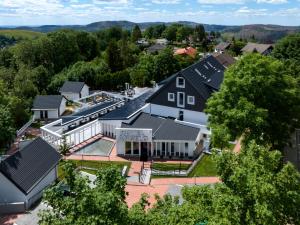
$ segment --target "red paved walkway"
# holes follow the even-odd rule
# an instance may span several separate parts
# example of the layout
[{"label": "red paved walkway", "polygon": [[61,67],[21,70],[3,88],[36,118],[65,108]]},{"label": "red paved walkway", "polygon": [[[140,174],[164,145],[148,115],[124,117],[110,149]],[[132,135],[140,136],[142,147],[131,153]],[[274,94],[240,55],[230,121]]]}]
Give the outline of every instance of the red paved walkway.
[{"label": "red paved walkway", "polygon": [[183,184],[181,185],[188,184],[212,184],[216,183],[221,182],[219,178],[217,177],[197,177],[195,178],[164,178],[152,179],[151,181],[151,185],[162,185],[179,184]]}]

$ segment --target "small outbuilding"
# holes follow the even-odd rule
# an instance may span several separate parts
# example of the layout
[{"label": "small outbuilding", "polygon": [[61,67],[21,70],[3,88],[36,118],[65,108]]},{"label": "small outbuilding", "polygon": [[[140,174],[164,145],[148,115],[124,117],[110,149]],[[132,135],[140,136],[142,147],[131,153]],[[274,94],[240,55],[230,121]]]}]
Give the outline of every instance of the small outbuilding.
[{"label": "small outbuilding", "polygon": [[61,156],[54,148],[41,138],[39,137],[12,155],[0,162],[0,214],[13,213],[21,212],[29,209],[35,202],[41,198],[43,191],[57,179],[57,167]]},{"label": "small outbuilding", "polygon": [[81,98],[85,97],[89,95],[89,87],[83,82],[66,81],[60,89],[60,93],[69,100],[73,100],[71,101],[77,100]]},{"label": "small outbuilding", "polygon": [[34,113],[34,119],[42,119],[40,120],[49,119],[56,119],[58,118],[65,112],[66,104],[67,99],[63,96],[59,95],[38,95],[40,96],[36,96],[36,97],[33,104],[32,110]]}]

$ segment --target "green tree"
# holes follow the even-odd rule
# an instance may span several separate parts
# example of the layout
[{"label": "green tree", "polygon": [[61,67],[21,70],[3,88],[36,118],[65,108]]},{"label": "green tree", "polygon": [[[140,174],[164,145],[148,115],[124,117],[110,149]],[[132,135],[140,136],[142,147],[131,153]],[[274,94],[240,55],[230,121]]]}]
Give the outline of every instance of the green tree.
[{"label": "green tree", "polygon": [[9,144],[12,140],[16,132],[15,127],[13,127],[14,122],[12,118],[12,116],[9,110],[5,106],[1,105],[0,106],[0,149],[8,146],[6,145]]},{"label": "green tree", "polygon": [[123,66],[123,64],[121,56],[121,51],[116,41],[112,40],[109,44],[106,50],[106,62],[109,67],[112,73],[113,72],[114,72],[122,70]]},{"label": "green tree", "polygon": [[176,41],[177,26],[173,25],[169,26],[164,30],[164,31],[162,35],[164,37],[169,41],[171,42]]},{"label": "green tree", "polygon": [[209,115],[209,123],[212,129],[219,130],[223,128],[227,130],[231,140],[244,135],[246,141],[254,139],[259,143],[270,144],[276,149],[282,149],[290,138],[291,131],[293,130],[298,113],[299,99],[297,84],[291,75],[285,73],[284,66],[280,61],[267,57],[256,54],[252,54],[244,57],[226,71],[224,81],[219,92],[215,93],[208,101],[206,111]]},{"label": "green tree", "polygon": [[69,152],[70,148],[70,147],[68,143],[67,144],[66,136],[63,136],[61,145],[59,147],[59,152],[64,156],[66,156],[70,151]]},{"label": "green tree", "polygon": [[199,42],[201,42],[205,40],[206,36],[205,29],[203,25],[197,25],[195,28],[193,38],[194,36],[194,41]]},{"label": "green tree", "polygon": [[126,179],[122,177],[120,171],[114,167],[109,167],[98,172],[97,179],[94,183],[95,187],[91,187],[88,181],[77,172],[74,164],[66,162],[63,169],[65,175],[64,182],[69,188],[68,194],[64,194],[64,191],[60,188],[59,184],[48,189],[44,194],[44,200],[52,208],[48,210],[44,210],[39,214],[40,218],[39,224],[45,225],[49,224],[62,225],[68,225],[97,224],[101,225],[128,224],[128,209],[125,202],[125,189]]},{"label": "green tree", "polygon": [[300,33],[296,34],[289,35],[279,41],[278,42],[275,46],[275,47],[272,53],[275,58],[282,60],[295,60],[299,62],[300,60]]},{"label": "green tree", "polygon": [[132,32],[131,37],[132,42],[135,42],[142,37],[142,33],[139,26],[137,25],[135,25]]}]

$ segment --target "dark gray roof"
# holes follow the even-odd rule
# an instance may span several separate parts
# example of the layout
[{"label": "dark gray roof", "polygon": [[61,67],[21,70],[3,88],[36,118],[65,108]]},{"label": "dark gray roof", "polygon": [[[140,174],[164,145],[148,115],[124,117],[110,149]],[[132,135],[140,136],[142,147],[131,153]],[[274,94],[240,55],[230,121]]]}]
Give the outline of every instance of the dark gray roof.
[{"label": "dark gray roof", "polygon": [[213,56],[217,59],[219,63],[223,65],[223,66],[227,68],[228,67],[235,63],[236,61],[233,57],[228,54],[229,53],[223,52],[225,53],[214,53]]},{"label": "dark gray roof", "polygon": [[59,153],[51,146],[45,141],[41,138],[37,138],[29,144],[22,149],[10,156],[0,163],[0,172],[5,176],[19,188],[24,194],[28,194],[38,183],[41,179],[45,177],[58,163],[61,157]]},{"label": "dark gray roof", "polygon": [[147,102],[151,102],[151,99],[159,95],[160,91],[168,85],[170,85],[174,81],[176,77],[180,76],[185,78],[202,97],[205,101],[210,97],[212,92],[216,91],[219,89],[224,77],[224,73],[225,67],[218,62],[213,56],[209,56],[188,67],[173,75],[168,79],[159,84],[165,84],[161,88],[148,99]]},{"label": "dark gray roof", "polygon": [[161,51],[167,48],[167,45],[161,44],[155,44],[151,46],[146,50],[150,53],[153,53]]},{"label": "dark gray roof", "polygon": [[97,105],[86,109],[82,111],[77,112],[68,116],[66,116],[62,117],[62,124],[65,124],[72,121],[77,119],[81,117],[86,117],[98,112],[112,105],[118,103],[116,102],[110,101],[112,102],[105,102],[101,104],[97,104]]},{"label": "dark gray roof", "polygon": [[82,89],[85,84],[84,82],[78,82],[70,81],[66,81],[60,89],[60,92],[67,92],[76,93],[80,93]]},{"label": "dark gray roof", "polygon": [[124,123],[123,122],[121,128],[127,128],[152,129],[153,138],[157,140],[176,140],[191,141],[195,141],[200,131],[200,129],[180,124],[169,118],[164,118],[152,115],[145,113],[141,113],[140,115],[128,124]]},{"label": "dark gray roof", "polygon": [[60,107],[62,100],[64,97],[60,95],[40,95],[35,97],[33,104],[33,108],[31,109],[57,109]]},{"label": "dark gray roof", "polygon": [[259,53],[263,54],[265,52],[269,49],[273,49],[273,45],[271,44],[263,44],[253,43],[249,42],[245,47],[240,50],[243,52],[252,53],[256,51]]},{"label": "dark gray roof", "polygon": [[226,49],[230,47],[231,43],[226,42],[222,42],[220,43],[214,48],[221,51],[225,51]]},{"label": "dark gray roof", "polygon": [[108,113],[101,117],[100,116],[100,120],[121,120],[126,119],[131,115],[140,109],[144,106],[146,101],[155,91],[156,90],[150,90],[138,97],[125,103],[126,104],[121,107],[116,109],[115,110]]}]

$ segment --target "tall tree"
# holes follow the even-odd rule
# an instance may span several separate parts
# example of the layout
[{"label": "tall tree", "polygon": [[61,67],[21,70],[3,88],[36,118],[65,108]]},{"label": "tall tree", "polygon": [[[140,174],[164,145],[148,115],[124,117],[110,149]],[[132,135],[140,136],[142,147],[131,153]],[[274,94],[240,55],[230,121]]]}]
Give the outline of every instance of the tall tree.
[{"label": "tall tree", "polygon": [[206,36],[205,29],[203,25],[198,25],[195,27],[194,34],[194,41],[199,42],[201,42],[205,40]]},{"label": "tall tree", "polygon": [[15,127],[13,127],[14,121],[12,120],[12,116],[9,110],[2,105],[0,105],[0,147],[1,149],[5,147],[6,147],[6,145],[10,143],[13,138],[15,134]]},{"label": "tall tree", "polygon": [[131,37],[132,42],[135,42],[142,37],[142,33],[139,26],[137,25],[135,25],[132,32]]},{"label": "tall tree", "polygon": [[114,72],[122,70],[123,66],[123,64],[121,56],[121,51],[116,41],[115,40],[111,40],[106,50],[106,60],[107,64],[112,72]]},{"label": "tall tree", "polygon": [[226,71],[224,81],[219,92],[216,93],[209,99],[206,111],[209,115],[209,122],[211,127],[218,130],[224,128],[227,130],[232,140],[243,135],[245,136],[245,141],[253,139],[259,143],[270,144],[275,148],[282,149],[289,139],[291,133],[299,116],[299,98],[297,86],[295,79],[284,71],[284,66],[280,61],[257,54],[252,54],[244,57]]}]

